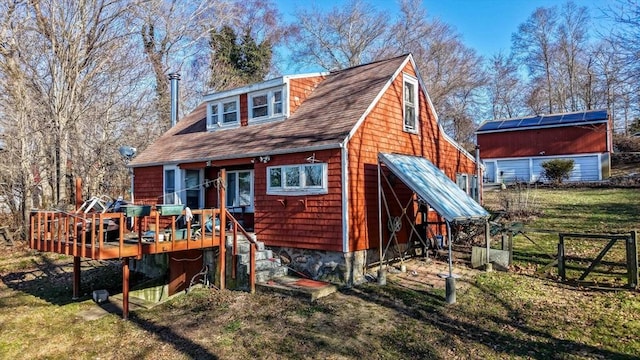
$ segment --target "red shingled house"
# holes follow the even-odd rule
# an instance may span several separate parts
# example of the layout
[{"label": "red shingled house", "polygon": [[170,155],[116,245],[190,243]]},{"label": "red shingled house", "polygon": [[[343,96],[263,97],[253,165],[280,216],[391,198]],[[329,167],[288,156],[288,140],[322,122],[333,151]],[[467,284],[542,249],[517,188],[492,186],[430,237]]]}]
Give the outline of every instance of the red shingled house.
[{"label": "red shingled house", "polygon": [[[364,267],[376,259],[379,243],[378,154],[383,153],[407,154],[427,159],[470,192],[477,168],[474,158],[444,133],[411,55],[398,57],[328,73],[285,76],[239,88],[206,95],[202,104],[131,161],[134,174],[134,196],[137,204],[181,203],[193,208],[207,208],[219,206],[219,199],[211,181],[217,179],[221,169],[226,171],[226,205],[260,241],[289,258],[292,265],[319,278],[334,275],[346,283],[362,279]],[[416,204],[407,207],[411,216],[416,217]],[[408,237],[406,227],[398,236],[401,242]],[[397,187],[401,193],[404,185],[398,181]],[[399,206],[392,206],[391,211],[400,212]]]}]

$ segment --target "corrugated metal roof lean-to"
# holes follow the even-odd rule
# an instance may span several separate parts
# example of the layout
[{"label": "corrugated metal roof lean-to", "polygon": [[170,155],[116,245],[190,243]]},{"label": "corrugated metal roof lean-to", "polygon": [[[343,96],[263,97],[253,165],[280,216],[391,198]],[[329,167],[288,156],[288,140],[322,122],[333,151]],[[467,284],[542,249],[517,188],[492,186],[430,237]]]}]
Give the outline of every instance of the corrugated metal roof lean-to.
[{"label": "corrugated metal roof lean-to", "polygon": [[607,110],[590,110],[590,111],[556,114],[533,116],[521,118],[493,120],[483,122],[475,133],[496,132],[518,130],[522,130],[530,128],[567,126],[584,125],[594,123],[599,123],[606,122],[608,118]]},{"label": "corrugated metal roof lean-to", "polygon": [[483,220],[489,218],[489,213],[462,190],[436,166],[425,158],[413,156],[380,153],[378,157],[380,162],[387,166],[398,178],[449,222],[463,222]]}]

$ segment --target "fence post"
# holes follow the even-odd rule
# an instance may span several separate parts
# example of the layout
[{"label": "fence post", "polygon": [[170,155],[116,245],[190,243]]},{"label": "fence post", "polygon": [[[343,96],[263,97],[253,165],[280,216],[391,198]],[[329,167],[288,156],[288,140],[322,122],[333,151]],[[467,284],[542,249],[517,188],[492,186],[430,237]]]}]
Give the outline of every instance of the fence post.
[{"label": "fence post", "polygon": [[558,253],[558,273],[563,282],[564,281],[566,280],[565,266],[564,251],[564,236],[561,234],[559,234]]},{"label": "fence post", "polygon": [[634,230],[627,239],[626,244],[627,261],[628,277],[628,283],[630,288],[634,289],[638,287],[638,266],[637,243],[637,232]]}]

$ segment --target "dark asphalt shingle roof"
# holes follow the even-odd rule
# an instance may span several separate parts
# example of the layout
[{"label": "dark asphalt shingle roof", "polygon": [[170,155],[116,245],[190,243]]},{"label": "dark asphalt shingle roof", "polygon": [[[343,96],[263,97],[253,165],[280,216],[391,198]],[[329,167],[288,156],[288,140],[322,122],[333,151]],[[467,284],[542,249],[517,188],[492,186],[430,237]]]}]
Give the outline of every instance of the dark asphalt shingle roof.
[{"label": "dark asphalt shingle roof", "polygon": [[383,88],[409,55],[404,55],[394,58],[358,66],[331,73],[320,83],[313,92],[290,117],[283,121],[269,122],[230,129],[212,131],[206,132],[206,103],[201,104],[193,111],[132,160],[130,166],[136,167],[170,163],[177,163],[229,159],[267,154],[303,151],[312,148],[327,148],[339,146],[356,124]]}]

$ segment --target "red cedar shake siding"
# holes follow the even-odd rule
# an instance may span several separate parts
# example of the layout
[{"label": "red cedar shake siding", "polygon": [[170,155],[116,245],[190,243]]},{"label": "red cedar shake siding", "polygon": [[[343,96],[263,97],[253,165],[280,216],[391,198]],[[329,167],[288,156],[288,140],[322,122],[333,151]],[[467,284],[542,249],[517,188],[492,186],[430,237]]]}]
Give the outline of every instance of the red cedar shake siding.
[{"label": "red cedar shake siding", "polygon": [[301,78],[293,79],[289,80],[289,105],[290,113],[293,114],[297,109],[307,98],[324,78],[326,77],[322,76],[317,76],[313,77]]},{"label": "red cedar shake siding", "polygon": [[154,166],[150,167],[134,168],[134,185],[135,197],[134,199],[136,204],[142,204],[155,205],[163,202],[162,196],[163,194],[163,166]]},{"label": "red cedar shake siding", "polygon": [[[425,157],[443,170],[450,178],[455,179],[456,173],[461,172],[471,174],[475,173],[475,163],[444,138],[423,92],[419,91],[420,130],[418,135],[403,131],[403,76],[401,72],[396,78],[350,141],[348,145],[349,155],[349,251],[353,251],[378,247],[378,207],[377,184],[377,156],[379,152],[408,154]],[[399,197],[404,207],[410,194],[403,185],[395,185],[396,190],[404,189]],[[389,192],[386,199],[393,207],[391,211],[393,216],[400,216],[400,210]],[[405,74],[416,76],[410,62],[404,69]],[[409,232],[405,221],[402,228],[403,238]],[[382,240],[388,241],[388,235],[386,230]]]},{"label": "red cedar shake siding", "polygon": [[478,134],[477,139],[483,158],[499,158],[518,157],[539,156],[541,152],[546,156],[570,154],[593,153],[602,153],[607,151],[607,123],[579,126],[547,128]]},{"label": "red cedar shake siding", "polygon": [[267,195],[267,167],[272,166],[298,164],[305,164],[308,157],[314,155],[310,152],[273,156],[268,164],[255,163],[255,231],[258,239],[270,246],[276,246],[335,251],[342,251],[342,191],[340,170],[341,162],[340,149],[333,150],[315,151],[315,159],[328,165],[328,193],[319,195],[289,196]]}]

